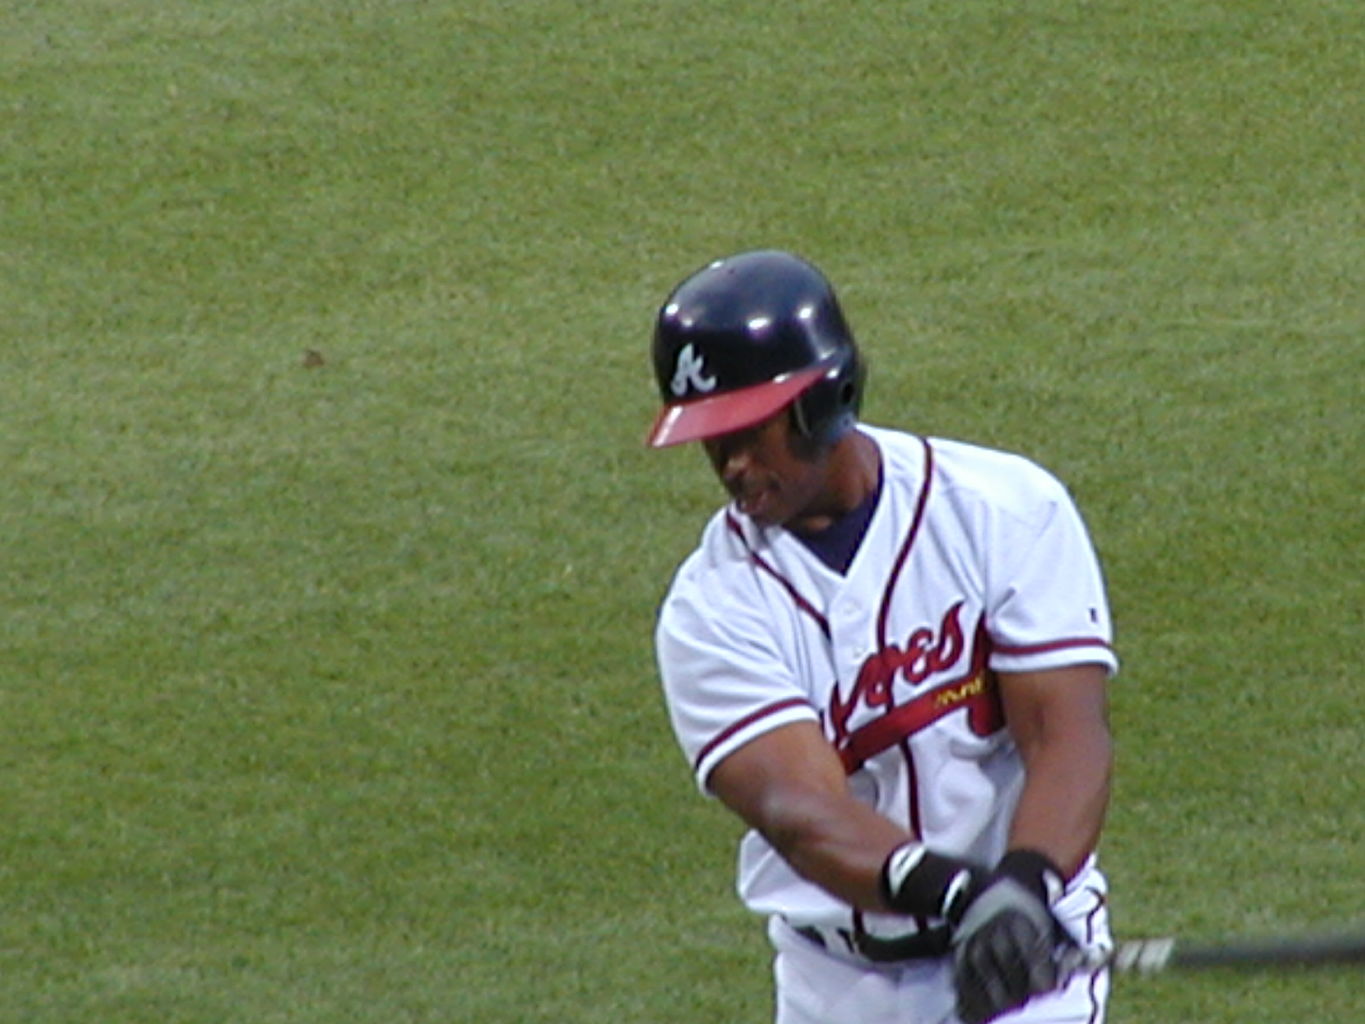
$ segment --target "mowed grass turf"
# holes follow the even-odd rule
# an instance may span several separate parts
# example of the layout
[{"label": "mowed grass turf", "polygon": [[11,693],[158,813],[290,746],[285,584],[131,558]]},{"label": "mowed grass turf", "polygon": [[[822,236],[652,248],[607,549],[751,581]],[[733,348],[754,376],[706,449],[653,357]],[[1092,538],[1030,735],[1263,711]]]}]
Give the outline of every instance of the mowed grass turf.
[{"label": "mowed grass turf", "polygon": [[[1022,450],[1054,468],[1077,492],[1109,575],[1125,671],[1112,696],[1120,765],[1104,853],[1120,933],[1218,936],[1342,927],[1365,917],[1365,768],[1358,694],[1365,587],[1362,438],[1365,14],[1352,2],[729,3],[48,1],[0,12],[0,342],[4,829],[0,829],[0,1019],[30,1022],[758,1022],[770,1016],[766,944],[730,891],[735,822],[695,794],[656,693],[650,637],[656,601],[719,495],[698,453],[640,449],[655,402],[645,353],[652,311],[674,281],[713,255],[763,244],[801,250],[833,276],[872,365],[867,419]],[[1360,972],[1171,977],[1117,985],[1112,1022],[1359,1021]]]}]

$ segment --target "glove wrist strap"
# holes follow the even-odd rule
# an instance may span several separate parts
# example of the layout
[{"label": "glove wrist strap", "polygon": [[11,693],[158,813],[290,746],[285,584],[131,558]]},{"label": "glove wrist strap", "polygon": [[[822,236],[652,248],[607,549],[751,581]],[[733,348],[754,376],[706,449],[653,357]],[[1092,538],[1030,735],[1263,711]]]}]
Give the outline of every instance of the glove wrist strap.
[{"label": "glove wrist strap", "polygon": [[920,843],[912,841],[894,849],[884,863],[880,874],[879,887],[883,903],[892,910],[909,915],[944,918],[954,923],[985,873],[968,862],[933,852]]},{"label": "glove wrist strap", "polygon": [[1059,867],[1046,855],[1034,849],[1014,849],[1007,852],[997,865],[993,875],[1011,878],[1027,888],[1042,901],[1048,908],[1060,898],[1065,888],[1065,876]]}]

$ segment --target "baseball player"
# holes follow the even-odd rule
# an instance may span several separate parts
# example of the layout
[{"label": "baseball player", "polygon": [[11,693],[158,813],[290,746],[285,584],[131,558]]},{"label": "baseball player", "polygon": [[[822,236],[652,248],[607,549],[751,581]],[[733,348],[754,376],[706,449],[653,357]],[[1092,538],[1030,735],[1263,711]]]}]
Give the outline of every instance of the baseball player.
[{"label": "baseball player", "polygon": [[653,447],[698,440],[731,500],[706,525],[698,547],[680,566],[661,608],[656,635],[657,657],[672,725],[699,784],[747,823],[738,863],[738,892],[749,908],[766,917],[773,946],[777,1024],[970,1024],[997,1019],[1030,1024],[1103,1021],[1109,977],[1075,966],[1110,946],[1104,880],[1094,857],[1108,796],[1112,752],[1106,717],[1106,680],[1117,669],[1103,580],[1086,529],[1065,488],[1043,469],[1020,456],[861,424],[857,418],[864,378],[859,353],[829,281],[812,265],[786,252],[757,250],[718,260],[683,280],[658,311],[652,356],[664,404],[648,438]]}]

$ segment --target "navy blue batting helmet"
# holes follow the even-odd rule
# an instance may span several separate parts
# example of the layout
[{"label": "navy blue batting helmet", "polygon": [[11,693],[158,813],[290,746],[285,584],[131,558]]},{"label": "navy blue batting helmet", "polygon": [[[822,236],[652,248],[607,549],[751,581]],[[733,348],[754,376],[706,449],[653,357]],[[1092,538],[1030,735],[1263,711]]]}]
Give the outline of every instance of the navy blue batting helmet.
[{"label": "navy blue batting helmet", "polygon": [[757,424],[790,404],[798,431],[819,444],[832,443],[854,425],[861,400],[863,369],[856,345],[829,280],[811,264],[789,252],[761,250],[737,254],[708,264],[681,282],[659,309],[653,340],[653,362],[664,405],[647,439],[654,448],[717,436]]}]

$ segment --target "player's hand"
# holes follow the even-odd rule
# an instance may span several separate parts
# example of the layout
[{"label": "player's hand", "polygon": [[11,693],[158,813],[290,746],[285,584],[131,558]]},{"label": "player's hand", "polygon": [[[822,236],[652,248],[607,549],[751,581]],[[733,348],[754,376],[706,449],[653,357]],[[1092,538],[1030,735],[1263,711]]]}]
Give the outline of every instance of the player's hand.
[{"label": "player's hand", "polygon": [[[969,900],[953,932],[953,966],[958,1015],[965,1024],[981,1024],[1024,1004],[1033,996],[1054,989],[1061,982],[1058,957],[1059,945],[1066,943],[1065,933],[1048,907],[1047,896],[1050,888],[1060,888],[1060,875],[1035,854],[1009,855]],[[1030,871],[1021,880],[1018,860],[1027,861]],[[1040,872],[1050,870],[1056,879],[1051,887]]]}]

